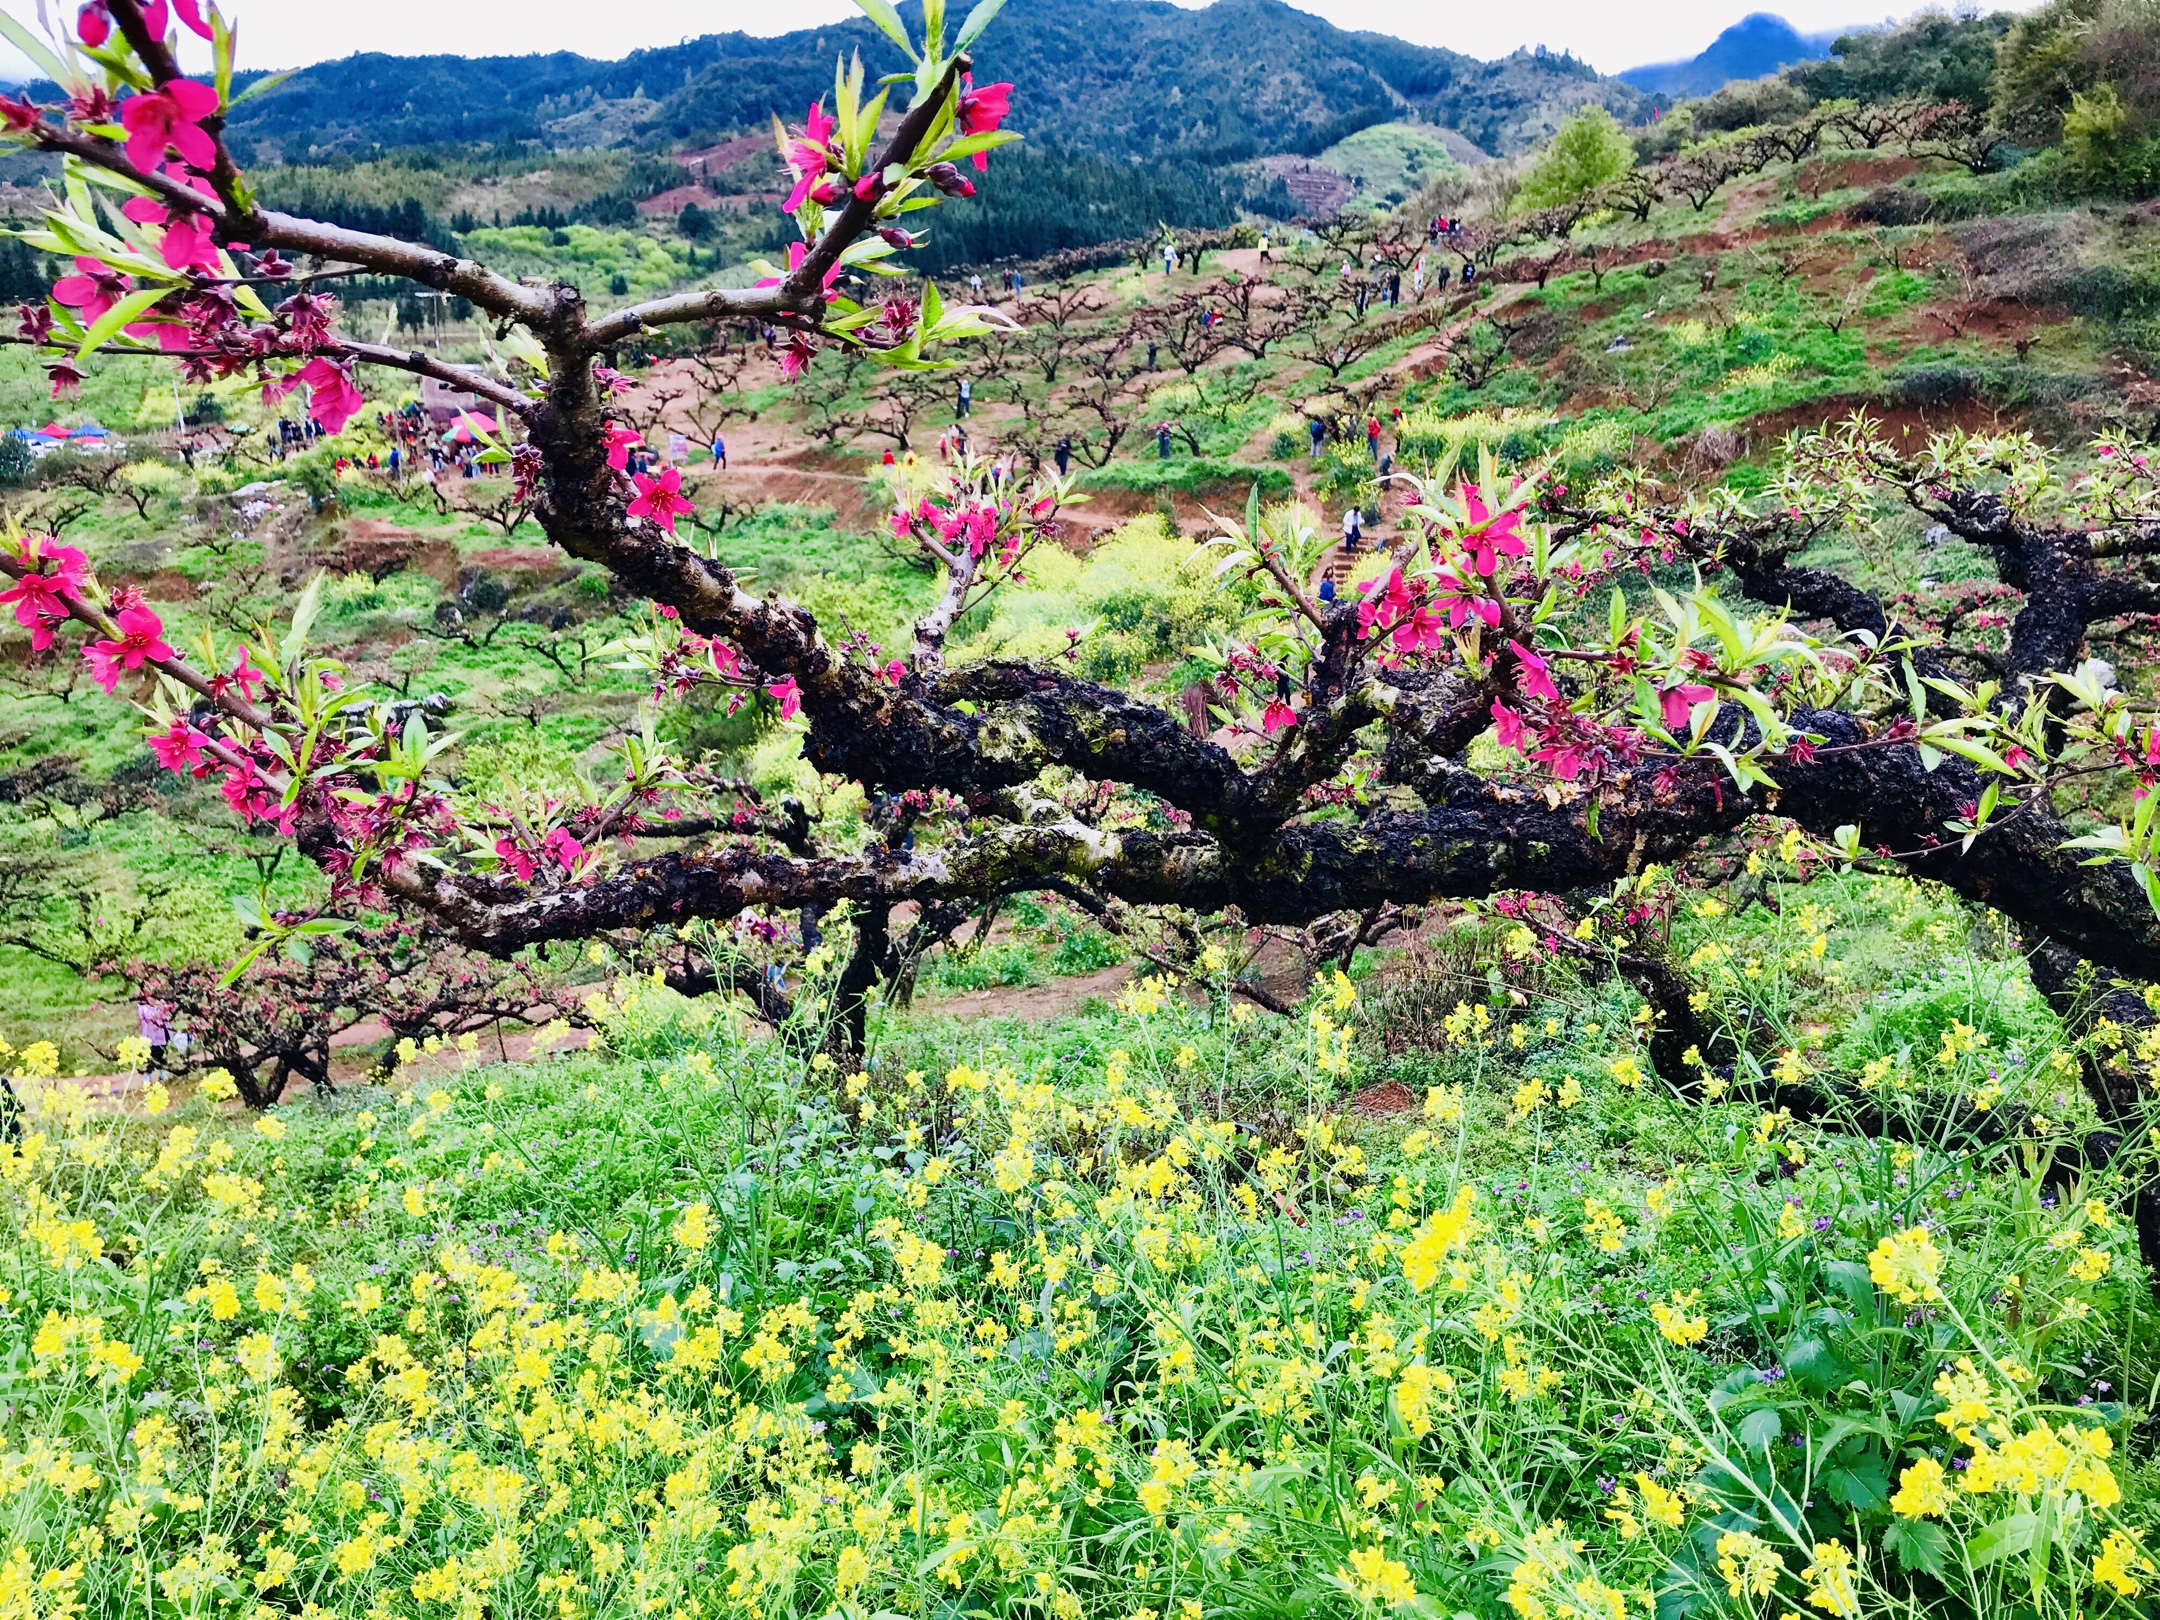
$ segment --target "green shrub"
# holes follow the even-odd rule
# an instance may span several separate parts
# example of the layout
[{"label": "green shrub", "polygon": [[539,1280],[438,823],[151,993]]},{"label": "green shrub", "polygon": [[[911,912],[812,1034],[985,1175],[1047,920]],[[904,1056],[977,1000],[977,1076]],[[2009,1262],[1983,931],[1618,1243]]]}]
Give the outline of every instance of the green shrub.
[{"label": "green shrub", "polygon": [[1089,927],[1078,927],[1063,933],[1049,959],[1049,971],[1056,976],[1072,976],[1092,973],[1117,965],[1126,959],[1126,951],[1114,938],[1101,930]]},{"label": "green shrub", "polygon": [[1258,485],[1265,498],[1287,494],[1292,487],[1290,475],[1281,468],[1252,466],[1212,457],[1178,457],[1171,460],[1146,459],[1113,462],[1107,466],[1082,472],[1076,482],[1082,490],[1116,490],[1146,494],[1161,492],[1197,493],[1223,484]]},{"label": "green shrub", "polygon": [[1035,950],[1019,941],[995,941],[957,953],[949,947],[937,953],[929,966],[928,981],[947,992],[968,992],[1000,987],[1017,987],[1040,982]]}]

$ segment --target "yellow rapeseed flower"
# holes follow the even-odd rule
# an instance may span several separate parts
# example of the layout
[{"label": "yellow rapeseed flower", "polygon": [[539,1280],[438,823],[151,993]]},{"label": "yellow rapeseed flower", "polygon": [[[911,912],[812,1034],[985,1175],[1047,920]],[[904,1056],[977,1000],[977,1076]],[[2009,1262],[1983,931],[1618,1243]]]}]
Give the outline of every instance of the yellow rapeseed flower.
[{"label": "yellow rapeseed flower", "polygon": [[1906,1304],[1940,1300],[1943,1296],[1938,1286],[1942,1259],[1928,1230],[1917,1226],[1883,1238],[1868,1257],[1870,1275],[1876,1286]]},{"label": "yellow rapeseed flower", "polygon": [[1953,1500],[1943,1468],[1934,1458],[1921,1457],[1906,1466],[1900,1476],[1898,1488],[1889,1502],[1894,1511],[1903,1517],[1915,1519],[1938,1515],[1947,1510]]},{"label": "yellow rapeseed flower", "polygon": [[2094,1583],[2106,1586],[2122,1598],[2136,1596],[2142,1588],[2142,1578],[2150,1578],[2155,1571],[2131,1534],[2119,1529],[2110,1529],[2093,1564],[2092,1572]]}]

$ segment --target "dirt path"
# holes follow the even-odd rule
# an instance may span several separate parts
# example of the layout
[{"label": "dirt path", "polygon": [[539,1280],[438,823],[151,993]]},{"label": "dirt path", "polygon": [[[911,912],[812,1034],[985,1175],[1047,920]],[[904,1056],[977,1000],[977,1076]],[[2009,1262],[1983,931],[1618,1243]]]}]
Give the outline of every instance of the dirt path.
[{"label": "dirt path", "polygon": [[1042,985],[999,987],[959,994],[937,1000],[918,997],[914,1010],[924,1014],[962,1019],[1001,1017],[1044,1020],[1075,1012],[1091,999],[1112,1000],[1122,989],[1134,971],[1128,963],[1084,975],[1054,979]]}]

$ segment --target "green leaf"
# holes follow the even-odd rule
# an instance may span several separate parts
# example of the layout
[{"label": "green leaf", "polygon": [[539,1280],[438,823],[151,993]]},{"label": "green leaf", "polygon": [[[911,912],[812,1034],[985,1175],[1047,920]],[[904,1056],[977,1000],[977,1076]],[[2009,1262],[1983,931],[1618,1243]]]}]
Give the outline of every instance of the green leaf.
[{"label": "green leaf", "polygon": [[54,83],[64,86],[69,84],[73,77],[57,56],[33,33],[4,11],[0,11],[0,32]]},{"label": "green leaf", "polygon": [[1017,131],[999,130],[965,136],[953,143],[938,154],[941,159],[957,163],[978,153],[988,151],[1003,145],[1018,141],[1022,138]]},{"label": "green leaf", "polygon": [[1890,1523],[1883,1531],[1883,1545],[1904,1570],[1943,1577],[1950,1544],[1947,1535],[1940,1526],[1924,1521],[1908,1521],[1900,1519]]},{"label": "green leaf", "polygon": [[2011,769],[2001,755],[1981,744],[1966,738],[1930,732],[1928,741],[1934,748],[1958,755],[1977,765],[2009,775]]},{"label": "green leaf", "polygon": [[1890,1493],[1889,1463],[1879,1454],[1869,1453],[1854,1463],[1829,1469],[1821,1477],[1825,1491],[1834,1501],[1856,1512],[1871,1512],[1886,1503]]},{"label": "green leaf", "polygon": [[896,8],[887,0],[856,0],[857,4],[867,17],[913,61],[919,59]]},{"label": "green leaf", "polygon": [[170,288],[163,286],[133,291],[122,298],[90,327],[77,351],[77,360],[85,358],[127,326],[138,319],[152,306],[168,295]]},{"label": "green leaf", "polygon": [[321,611],[323,591],[328,576],[325,571],[318,571],[301,594],[293,613],[291,627],[283,641],[282,662],[291,663],[305,647],[313,625]]},{"label": "green leaf", "polygon": [[236,33],[213,3],[211,11],[213,65],[213,81],[220,107],[229,106],[231,101],[231,79],[236,51]]},{"label": "green leaf", "polygon": [[979,0],[965,20],[954,42],[954,51],[965,52],[985,30],[1003,8],[1006,0]]},{"label": "green leaf", "polygon": [[267,936],[253,945],[236,960],[219,981],[220,989],[235,982],[256,959],[275,941]]},{"label": "green leaf", "polygon": [[1820,1395],[1839,1386],[1849,1375],[1849,1370],[1820,1336],[1810,1336],[1794,1342],[1785,1349],[1780,1359],[1787,1371],[1812,1393]]},{"label": "green leaf", "polygon": [[1989,1524],[1971,1538],[1967,1546],[1969,1564],[1976,1570],[2029,1550],[2033,1545],[2039,1526],[2039,1517],[2033,1513],[2027,1512],[2008,1515]]},{"label": "green leaf", "polygon": [[228,106],[236,106],[257,96],[273,90],[290,78],[296,70],[288,70],[272,74],[263,79],[256,81],[231,100]]},{"label": "green leaf", "polygon": [[2160,875],[2141,863],[2133,863],[2132,871],[2140,880],[2147,896],[2149,903],[2156,914],[2160,914]]},{"label": "green leaf", "polygon": [[1749,1412],[1738,1425],[1737,1434],[1742,1444],[1751,1450],[1764,1450],[1782,1435],[1782,1419],[1774,1407],[1762,1407]]}]

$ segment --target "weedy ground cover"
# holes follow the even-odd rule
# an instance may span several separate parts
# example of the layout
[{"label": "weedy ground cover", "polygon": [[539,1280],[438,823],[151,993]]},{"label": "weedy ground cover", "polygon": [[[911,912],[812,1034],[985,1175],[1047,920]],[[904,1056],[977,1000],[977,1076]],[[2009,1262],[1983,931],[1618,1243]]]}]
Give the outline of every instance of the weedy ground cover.
[{"label": "weedy ground cover", "polygon": [[[183,1101],[152,1084],[127,1113],[95,1112],[37,1044],[13,1058],[28,1112],[0,1167],[2,1605],[25,1620],[94,1615],[1076,1615],[2039,1616],[2146,1612],[2152,1320],[2118,1177],[2052,1177],[2050,1152],[2079,1130],[2075,1056],[2004,942],[1915,885],[1853,877],[1797,887],[1774,859],[1680,909],[1673,932],[1715,1016],[1762,1031],[1774,1068],[1845,1077],[1903,1128],[1864,1135],[1719,1096],[1683,1102],[1649,1070],[1645,1009],[1603,975],[1529,957],[1505,923],[1471,929],[1441,985],[1327,976],[1293,1020],[1233,1000],[1215,953],[1192,985],[1136,982],[1119,1002],[1042,1025],[889,1017],[874,1065],[847,1075],[700,1002],[627,978],[592,1003],[606,1040],[593,1050],[417,1081],[409,1065],[364,1091],[231,1119],[215,1076]],[[2011,1148],[1982,1156],[1929,1128],[1943,1096],[2037,1113]],[[1410,1112],[1375,1120],[1343,1102],[1382,1079],[1411,1085]]]}]

